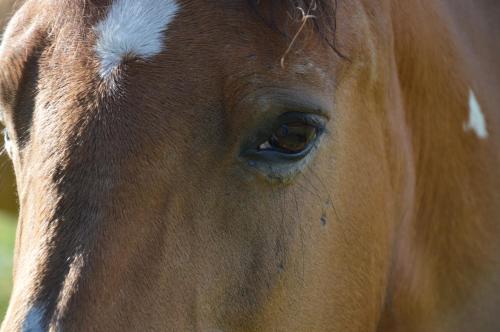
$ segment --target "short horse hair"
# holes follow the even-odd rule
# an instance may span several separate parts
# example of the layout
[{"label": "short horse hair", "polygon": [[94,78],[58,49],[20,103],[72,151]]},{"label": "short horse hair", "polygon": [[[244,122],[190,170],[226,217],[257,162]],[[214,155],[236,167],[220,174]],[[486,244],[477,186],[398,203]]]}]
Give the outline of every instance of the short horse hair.
[{"label": "short horse hair", "polygon": [[[296,23],[309,18],[314,29],[339,57],[344,58],[346,57],[338,50],[335,37],[337,28],[336,13],[337,15],[337,0],[247,0],[250,6],[267,25],[274,30],[278,31],[288,39],[293,38],[297,31],[290,31],[290,23]],[[278,17],[286,17],[285,22],[278,23]],[[267,12],[263,12],[263,7],[267,8]]]}]

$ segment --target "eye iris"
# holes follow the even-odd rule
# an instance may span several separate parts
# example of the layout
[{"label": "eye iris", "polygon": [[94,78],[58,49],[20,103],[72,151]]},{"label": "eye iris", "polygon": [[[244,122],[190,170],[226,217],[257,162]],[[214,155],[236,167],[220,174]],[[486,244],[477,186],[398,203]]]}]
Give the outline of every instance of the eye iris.
[{"label": "eye iris", "polygon": [[270,140],[270,145],[275,148],[291,153],[295,153],[303,151],[311,141],[315,140],[317,133],[317,129],[316,127],[301,123],[294,123],[290,124],[285,124],[279,127],[273,135]]}]

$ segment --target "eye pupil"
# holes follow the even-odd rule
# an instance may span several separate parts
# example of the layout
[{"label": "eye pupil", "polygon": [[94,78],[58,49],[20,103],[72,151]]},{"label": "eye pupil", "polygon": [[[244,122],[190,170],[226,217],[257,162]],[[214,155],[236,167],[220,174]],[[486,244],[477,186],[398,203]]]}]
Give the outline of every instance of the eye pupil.
[{"label": "eye pupil", "polygon": [[317,135],[317,128],[313,126],[302,123],[292,123],[280,126],[272,136],[269,142],[272,147],[285,153],[299,153],[306,149],[311,142],[314,141]]},{"label": "eye pupil", "polygon": [[287,136],[289,131],[288,126],[289,125],[283,125],[278,129],[277,134],[277,136],[281,137],[285,137]]}]

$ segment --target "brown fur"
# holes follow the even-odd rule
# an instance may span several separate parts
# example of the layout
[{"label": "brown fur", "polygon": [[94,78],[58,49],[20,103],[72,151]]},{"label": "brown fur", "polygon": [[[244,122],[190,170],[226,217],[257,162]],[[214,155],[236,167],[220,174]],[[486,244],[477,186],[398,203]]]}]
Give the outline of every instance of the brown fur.
[{"label": "brown fur", "polygon": [[[31,305],[44,306],[44,328],[103,330],[354,331],[498,331],[500,324],[497,313],[500,302],[499,222],[500,216],[499,81],[498,6],[489,1],[405,1],[338,1],[335,44],[345,57],[338,56],[314,29],[305,29],[287,57],[285,69],[279,64],[290,40],[261,21],[245,1],[180,1],[186,6],[168,29],[169,50],[149,62],[133,59],[122,65],[114,92],[98,78],[92,26],[103,16],[109,1],[29,1],[12,20],[0,58],[0,98],[9,131],[16,144],[14,157],[21,207],[15,261],[14,290],[3,331],[20,329]],[[285,91],[310,103],[324,105],[330,117],[326,134],[313,161],[289,183],[271,182],[249,171],[238,157],[242,143],[257,126],[281,113],[275,102]],[[468,89],[473,88],[486,116],[490,137],[484,141],[462,127],[468,116]]]}]

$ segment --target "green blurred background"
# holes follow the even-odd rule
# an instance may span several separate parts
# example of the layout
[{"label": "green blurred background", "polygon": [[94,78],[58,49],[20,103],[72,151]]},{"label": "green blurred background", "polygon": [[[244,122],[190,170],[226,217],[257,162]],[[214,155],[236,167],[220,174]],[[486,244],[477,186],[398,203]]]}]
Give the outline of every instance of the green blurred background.
[{"label": "green blurred background", "polygon": [[[12,286],[12,260],[16,226],[17,214],[17,203],[14,177],[10,160],[5,153],[0,153],[0,323],[4,318]],[[13,10],[13,2],[21,2],[18,0],[0,0],[0,28],[2,32],[4,26]],[[3,139],[0,137],[0,152],[3,152]],[[0,124],[0,130],[3,129]]]},{"label": "green blurred background", "polygon": [[[4,152],[0,157],[0,321],[3,320],[5,313],[12,285],[12,261],[17,215],[17,206],[15,190],[14,178],[10,161]],[[3,140],[0,138],[0,151],[3,150]]]},{"label": "green blurred background", "polygon": [[0,316],[0,320],[3,320],[7,307],[12,285],[12,260],[14,241],[15,230],[16,226],[15,222],[16,218],[11,214],[0,211]]}]

